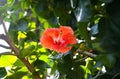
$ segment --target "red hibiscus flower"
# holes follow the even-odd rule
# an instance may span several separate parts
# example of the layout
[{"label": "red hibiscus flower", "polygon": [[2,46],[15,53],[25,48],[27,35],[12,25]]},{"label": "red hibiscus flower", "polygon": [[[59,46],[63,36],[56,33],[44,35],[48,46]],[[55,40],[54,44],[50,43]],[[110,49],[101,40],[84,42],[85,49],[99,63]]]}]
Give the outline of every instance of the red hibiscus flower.
[{"label": "red hibiscus flower", "polygon": [[77,43],[76,38],[74,35],[74,33],[71,27],[61,26],[58,28],[49,28],[44,31],[43,35],[40,40],[42,46],[51,50],[53,50],[59,53],[65,53],[69,51],[70,49],[71,51],[72,45]]}]

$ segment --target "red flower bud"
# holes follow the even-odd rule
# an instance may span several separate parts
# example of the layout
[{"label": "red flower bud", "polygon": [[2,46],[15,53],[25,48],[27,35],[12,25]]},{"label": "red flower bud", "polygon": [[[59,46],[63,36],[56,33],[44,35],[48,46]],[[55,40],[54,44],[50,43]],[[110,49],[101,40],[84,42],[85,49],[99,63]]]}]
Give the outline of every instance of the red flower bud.
[{"label": "red flower bud", "polygon": [[76,36],[75,38],[74,33],[71,27],[61,26],[58,28],[49,28],[44,31],[42,37],[41,36],[40,41],[42,46],[51,50],[53,50],[59,53],[65,53],[69,51],[70,49],[71,51],[72,45],[77,43]]}]

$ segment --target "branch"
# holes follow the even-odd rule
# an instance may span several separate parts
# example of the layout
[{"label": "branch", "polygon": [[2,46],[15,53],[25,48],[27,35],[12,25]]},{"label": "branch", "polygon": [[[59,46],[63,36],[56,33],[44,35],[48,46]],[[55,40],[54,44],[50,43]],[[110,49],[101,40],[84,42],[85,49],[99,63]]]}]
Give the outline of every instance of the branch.
[{"label": "branch", "polygon": [[28,60],[24,58],[19,58],[26,66],[28,69],[36,79],[41,79],[39,75],[39,74],[36,73],[34,67],[30,64]]},{"label": "branch", "polygon": [[19,49],[15,46],[13,42],[10,38],[8,32],[7,34],[7,30],[4,22],[1,16],[0,15],[0,19],[2,23],[4,31],[5,31],[6,37],[4,34],[3,38],[10,46],[11,48],[14,52],[17,57],[19,54]]},{"label": "branch", "polygon": [[116,77],[120,75],[120,72],[119,72],[113,76],[112,79],[116,79]]},{"label": "branch", "polygon": [[6,35],[2,34],[0,35],[0,39],[2,39],[6,41],[10,46],[12,50],[13,50],[15,55],[25,64],[28,69],[32,74],[35,78],[36,79],[41,79],[39,75],[40,74],[34,74],[35,70],[33,66],[31,65],[27,59],[23,58],[19,58],[19,49],[15,46],[13,42],[10,38],[8,33],[4,22],[1,16],[0,15],[0,19],[1,21]]},{"label": "branch", "polygon": [[88,58],[88,56],[85,57],[77,60],[74,62],[80,62]]},{"label": "branch", "polygon": [[98,71],[97,75],[93,77],[93,79],[97,79],[97,76],[98,78],[101,74],[101,70],[99,71]]},{"label": "branch", "polygon": [[13,53],[9,52],[3,52],[1,53],[0,54],[1,55],[14,55],[15,56]]},{"label": "branch", "polygon": [[0,34],[0,39],[7,41],[6,36],[4,34]]},{"label": "branch", "polygon": [[7,49],[10,49],[10,47],[0,44],[0,47]]},{"label": "branch", "polygon": [[96,58],[97,55],[86,51],[78,50],[75,52],[80,53],[84,55],[87,56],[94,58]]}]

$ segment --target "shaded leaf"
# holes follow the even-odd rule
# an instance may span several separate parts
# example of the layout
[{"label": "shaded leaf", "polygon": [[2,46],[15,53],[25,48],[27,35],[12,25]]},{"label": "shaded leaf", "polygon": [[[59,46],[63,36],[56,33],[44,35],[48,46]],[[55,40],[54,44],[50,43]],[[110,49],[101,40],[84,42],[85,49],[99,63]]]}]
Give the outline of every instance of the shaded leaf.
[{"label": "shaded leaf", "polygon": [[78,5],[74,11],[75,16],[78,22],[82,22],[89,21],[91,17],[92,12],[90,0],[78,0]]},{"label": "shaded leaf", "polygon": [[34,66],[38,68],[38,69],[42,69],[49,68],[51,67],[44,61],[42,60],[38,60],[38,59],[34,62]]},{"label": "shaded leaf", "polygon": [[17,72],[13,74],[6,77],[5,79],[20,79],[24,76],[27,75],[28,72]]},{"label": "shaded leaf", "polygon": [[[119,19],[120,15],[120,10],[119,12],[120,4],[119,6],[120,1],[119,0],[115,0],[111,3],[110,3],[106,6],[106,10],[109,17],[109,18],[106,17],[105,19],[106,21],[104,25],[101,26],[107,27],[107,29],[105,33],[104,33],[102,37],[103,37],[101,41],[101,45],[104,50],[108,50],[107,51],[112,53],[113,52],[117,53],[120,52],[119,48],[120,46],[119,42],[120,38],[119,33],[120,35],[120,26],[119,28],[120,24],[120,17]],[[100,32],[101,33],[104,31]]]},{"label": "shaded leaf", "polygon": [[[71,5],[70,0],[54,0],[54,6],[53,7],[55,15],[57,16],[58,24],[63,25],[67,26],[65,25],[70,26],[74,29],[77,29],[77,23],[76,19],[72,10],[73,10],[71,6],[72,4]],[[75,2],[76,2],[76,1],[75,0]],[[63,18],[63,16],[64,16],[64,17]]]},{"label": "shaded leaf", "polygon": [[4,6],[7,2],[7,0],[0,0],[0,7]]},{"label": "shaded leaf", "polygon": [[101,0],[102,2],[109,3],[113,1],[114,0]]},{"label": "shaded leaf", "polygon": [[29,40],[38,41],[39,39],[38,35],[37,37],[36,34],[34,32],[30,31],[28,31],[26,35],[27,35],[26,40]]},{"label": "shaded leaf", "polygon": [[33,45],[31,45],[21,50],[20,55],[20,57],[23,57],[28,56],[32,54],[34,49],[35,49],[35,46]]},{"label": "shaded leaf", "polygon": [[15,24],[15,22],[10,24],[9,32],[10,31],[14,30],[21,31],[26,31],[28,24],[27,20],[25,19],[22,19],[18,20]]},{"label": "shaded leaf", "polygon": [[100,56],[99,55],[99,60],[101,60],[101,61],[105,66],[109,67],[113,67],[115,64],[116,60],[113,54],[105,54]]},{"label": "shaded leaf", "polygon": [[0,78],[2,78],[7,75],[7,72],[5,68],[4,67],[0,67]]},{"label": "shaded leaf", "polygon": [[12,30],[8,32],[9,35],[12,41],[16,44],[18,44],[18,31]]},{"label": "shaded leaf", "polygon": [[17,27],[16,27],[18,31],[26,31],[28,24],[28,23],[26,19],[20,19],[17,24]]},{"label": "shaded leaf", "polygon": [[98,24],[96,24],[92,26],[91,29],[91,33],[93,36],[98,34],[99,33],[98,28]]},{"label": "shaded leaf", "polygon": [[80,22],[78,23],[79,33],[88,44],[88,47],[91,47],[91,43],[90,40],[91,42],[90,38],[88,30],[87,31],[88,22]]}]

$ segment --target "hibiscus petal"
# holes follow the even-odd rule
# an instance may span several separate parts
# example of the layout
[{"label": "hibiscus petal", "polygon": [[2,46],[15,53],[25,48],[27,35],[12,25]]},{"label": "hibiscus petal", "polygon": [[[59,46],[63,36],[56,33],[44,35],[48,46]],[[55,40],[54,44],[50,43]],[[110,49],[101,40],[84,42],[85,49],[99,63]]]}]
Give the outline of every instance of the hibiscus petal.
[{"label": "hibiscus petal", "polygon": [[62,31],[63,35],[70,34],[72,34],[73,36],[74,33],[71,27],[67,26],[60,26],[60,28],[58,28]]},{"label": "hibiscus petal", "polygon": [[47,48],[51,48],[51,46],[54,42],[54,38],[56,38],[59,33],[59,30],[55,28],[49,28],[45,30],[41,38],[40,37],[40,41],[43,47]]},{"label": "hibiscus petal", "polygon": [[[76,38],[74,35],[74,33],[71,27],[61,26],[59,27],[61,28],[49,28],[45,30],[41,38],[40,39],[41,44],[42,46],[51,50],[53,50],[59,53],[65,53],[69,51],[70,49],[71,51],[72,45],[72,44],[76,44],[77,43]],[[70,47],[69,45],[70,43]]]},{"label": "hibiscus petal", "polygon": [[58,37],[60,30],[57,28],[49,28],[45,30],[43,34],[44,35],[42,36],[47,35],[51,37]]},{"label": "hibiscus petal", "polygon": [[67,53],[70,49],[71,51],[72,46],[60,46],[56,45],[53,47],[56,52],[61,53]]},{"label": "hibiscus petal", "polygon": [[76,37],[75,36],[70,34],[65,34],[67,35],[63,35],[62,37],[66,42],[68,44],[76,44],[77,42]]},{"label": "hibiscus petal", "polygon": [[[40,40],[42,45],[42,46],[46,48],[50,48],[50,47],[53,43],[53,39],[51,37],[47,36],[43,36],[43,38],[42,36]],[[47,39],[47,40],[46,41],[46,39]]]}]

